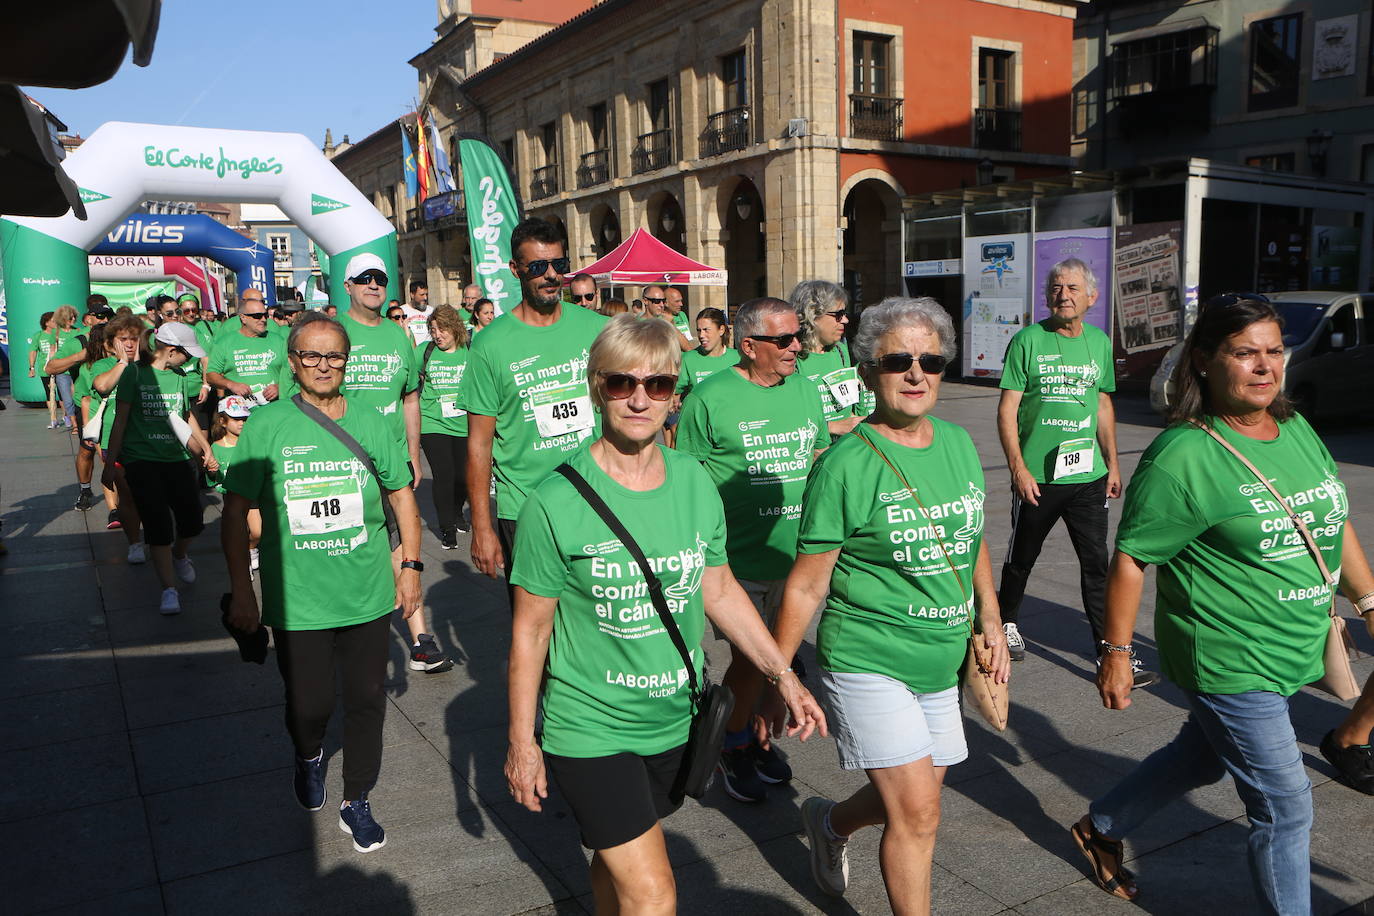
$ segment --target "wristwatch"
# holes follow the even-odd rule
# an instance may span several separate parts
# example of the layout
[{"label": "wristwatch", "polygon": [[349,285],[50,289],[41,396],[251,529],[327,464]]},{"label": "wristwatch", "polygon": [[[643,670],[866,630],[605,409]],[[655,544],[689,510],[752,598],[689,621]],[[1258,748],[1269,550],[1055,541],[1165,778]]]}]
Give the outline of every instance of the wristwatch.
[{"label": "wristwatch", "polygon": [[400,568],[405,569],[412,569],[418,572],[423,572],[424,568],[424,562],[417,560],[403,560],[400,565]]}]

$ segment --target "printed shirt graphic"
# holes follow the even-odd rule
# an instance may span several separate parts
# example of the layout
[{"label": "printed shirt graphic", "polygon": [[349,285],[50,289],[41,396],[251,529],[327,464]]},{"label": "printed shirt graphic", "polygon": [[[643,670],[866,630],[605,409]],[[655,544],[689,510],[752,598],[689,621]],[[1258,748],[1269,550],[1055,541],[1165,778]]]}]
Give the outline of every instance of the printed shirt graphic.
[{"label": "printed shirt graphic", "polygon": [[[457,406],[458,390],[467,365],[468,348],[457,347],[450,353],[435,347],[425,367],[425,383],[420,393],[421,433],[441,433],[457,436],[467,436],[467,413]],[[417,350],[417,359],[423,362],[424,349]]]},{"label": "printed shirt graphic", "polygon": [[[798,374],[803,375],[816,387],[821,398],[827,422],[853,416],[855,411],[855,401],[842,407],[836,396],[837,384],[848,380],[858,383],[858,374],[851,359],[846,343],[841,339],[829,351],[800,353],[798,359]],[[852,387],[856,398],[861,386],[856,384]]]},{"label": "printed shirt graphic", "polygon": [[[1164,674],[1183,688],[1202,692],[1228,694],[1258,690],[1289,695],[1321,676],[1329,607],[1334,595],[1286,513],[1251,472],[1200,429],[1181,425],[1163,431],[1146,451],[1127,491],[1116,545],[1118,550],[1159,568],[1157,575],[1156,632]],[[1342,542],[1349,506],[1334,460],[1304,418],[1297,416],[1281,424],[1277,440],[1257,441],[1234,432],[1223,421],[1208,422],[1264,474],[1309,527],[1331,572],[1339,579]]]},{"label": "printed shirt graphic", "polygon": [[384,319],[374,328],[346,316],[340,316],[350,338],[351,344],[343,388],[351,403],[361,403],[372,407],[385,418],[388,427],[404,452],[408,452],[403,408],[401,402],[404,394],[416,389],[418,385],[418,358],[412,345],[402,329],[393,322]]},{"label": "printed shirt graphic", "polygon": [[[587,364],[590,346],[608,319],[586,309],[563,307],[558,321],[547,327],[530,327],[510,313],[498,317],[474,340],[460,387],[457,407],[471,413],[496,418],[493,446],[493,469],[499,518],[516,519],[530,491],[585,441],[596,436],[598,423],[591,412],[587,383]],[[551,420],[582,428],[560,434],[541,435],[536,411],[543,411],[547,431]],[[555,407],[560,417],[550,416]]]},{"label": "printed shirt graphic", "polygon": [[268,386],[278,383],[282,368],[286,361],[284,340],[270,333],[260,337],[246,336],[240,332],[216,336],[213,347],[209,352],[208,371],[224,375],[228,380],[251,386],[254,394],[259,394]]},{"label": "printed shirt graphic", "polygon": [[55,331],[42,331],[35,335],[31,340],[29,352],[37,354],[34,364],[37,373],[42,373],[45,364],[56,346]]},{"label": "printed shirt graphic", "polygon": [[[1025,392],[1018,410],[1018,434],[1024,460],[1037,483],[1083,483],[1101,478],[1108,472],[1096,439],[1099,393],[1112,393],[1116,388],[1110,339],[1100,330],[1084,323],[1082,336],[1073,339],[1048,330],[1042,321],[1018,331],[1008,346],[1000,388]],[[1062,446],[1072,449],[1076,440],[1088,440],[1081,443],[1084,458],[1092,457],[1091,471],[1055,474]]]},{"label": "printed shirt graphic", "polygon": [[730,565],[739,578],[764,581],[785,578],[795,558],[797,530],[801,515],[803,489],[817,448],[828,443],[823,412],[817,390],[799,373],[768,389],[753,383],[731,368],[706,379],[683,404],[677,444],[679,450],[700,460],[719,490],[726,510]]},{"label": "printed shirt graphic", "polygon": [[[933,417],[934,436],[930,446],[920,449],[897,445],[862,425],[838,440],[818,461],[806,487],[798,545],[799,553],[814,554],[840,549],[818,631],[818,658],[822,667],[835,672],[881,674],[898,680],[919,694],[953,687],[965,654],[973,605],[972,575],[983,539],[985,482],[976,450],[965,429]],[[899,478],[859,437],[874,443],[917,491],[920,504],[908,494]],[[948,561],[959,571],[957,582]]]},{"label": "printed shirt graphic", "polygon": [[[678,746],[687,739],[691,713],[688,674],[649,597],[645,580],[632,558],[586,501],[560,474],[548,476],[525,501],[518,523],[512,583],[540,596],[558,598],[547,663],[548,678],[544,696],[544,750],[561,756],[594,757],[623,752],[650,755]],[[667,471],[663,486],[640,493],[620,486],[601,470],[585,447],[567,460],[585,477],[638,542],[660,580],[671,612],[701,676],[701,641],[705,620],[701,584],[705,568],[726,563],[723,509],[713,484],[694,459],[660,447]]]},{"label": "printed shirt graphic", "polygon": [[694,339],[694,335],[692,331],[690,320],[685,307],[682,311],[675,314],[671,314],[670,321],[678,331],[689,341]]},{"label": "printed shirt graphic", "polygon": [[682,362],[676,389],[676,393],[684,397],[703,381],[715,374],[738,364],[739,354],[735,349],[727,347],[721,355],[713,357],[705,355],[699,350],[686,351],[682,356]]},{"label": "printed shirt graphic", "polygon": [[402,305],[402,309],[405,320],[405,326],[409,329],[418,348],[431,340],[428,325],[428,319],[433,313],[433,309],[422,311],[415,309],[407,303]]},{"label": "printed shirt graphic", "polygon": [[188,405],[198,392],[199,383],[173,369],[159,370],[149,366],[132,364],[122,373],[116,391],[117,402],[131,404],[120,456],[122,461],[172,462],[184,460],[189,456],[171,427],[168,417],[173,412],[184,419],[187,415]]},{"label": "printed shirt graphic", "polygon": [[[244,427],[224,481],[225,489],[257,503],[262,509],[261,568],[263,624],[290,630],[326,629],[367,622],[389,612],[395,605],[395,586],[381,493],[376,479],[339,440],[308,417],[291,401],[280,400],[255,408]],[[346,414],[336,422],[368,452],[386,489],[398,489],[410,483],[405,453],[381,416],[364,404],[349,400]]]}]

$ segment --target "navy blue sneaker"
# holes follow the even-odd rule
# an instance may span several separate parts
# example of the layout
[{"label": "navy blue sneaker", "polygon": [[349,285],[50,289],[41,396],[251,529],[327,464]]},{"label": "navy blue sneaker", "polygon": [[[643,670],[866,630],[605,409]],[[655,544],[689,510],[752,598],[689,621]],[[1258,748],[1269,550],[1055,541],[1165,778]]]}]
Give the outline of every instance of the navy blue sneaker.
[{"label": "navy blue sneaker", "polygon": [[355,850],[364,853],[379,849],[386,844],[384,829],[374,820],[365,792],[357,801],[343,803],[340,808],[340,827],[342,831],[352,836]]},{"label": "navy blue sneaker", "polygon": [[318,811],[324,807],[327,796],[325,781],[325,766],[322,749],[312,761],[296,756],[295,761],[295,771],[293,785],[296,799],[301,806],[309,811]]},{"label": "navy blue sneaker", "polygon": [[778,784],[790,781],[793,775],[792,770],[776,747],[770,743],[770,747],[766,749],[754,740],[749,748],[758,777],[766,784]]}]

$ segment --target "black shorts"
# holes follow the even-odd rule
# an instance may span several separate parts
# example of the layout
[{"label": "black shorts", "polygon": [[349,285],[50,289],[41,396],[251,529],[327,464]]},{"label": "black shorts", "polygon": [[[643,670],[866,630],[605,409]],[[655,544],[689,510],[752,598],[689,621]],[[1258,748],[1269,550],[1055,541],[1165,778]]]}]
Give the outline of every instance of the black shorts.
[{"label": "black shorts", "polygon": [[593,850],[613,848],[638,838],[659,821],[675,812],[681,806],[681,796],[673,800],[673,788],[683,764],[685,744],[655,755],[641,756],[629,752],[594,758],[572,758],[545,753],[546,768],[572,810],[580,828],[583,846]]},{"label": "black shorts", "polygon": [[173,544],[174,540],[194,537],[203,531],[202,507],[194,469],[188,460],[170,462],[134,461],[124,463],[124,474],[142,523],[144,539],[149,546],[165,546]]}]

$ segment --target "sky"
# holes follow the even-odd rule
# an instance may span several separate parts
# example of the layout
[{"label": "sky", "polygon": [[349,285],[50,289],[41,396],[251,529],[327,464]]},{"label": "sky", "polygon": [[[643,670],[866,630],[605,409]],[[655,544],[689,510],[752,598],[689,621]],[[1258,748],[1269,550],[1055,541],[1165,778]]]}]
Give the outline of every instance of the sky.
[{"label": "sky", "polygon": [[128,58],[112,80],[90,88],[72,91],[29,86],[26,91],[75,132],[87,138],[104,121],[115,120],[200,127],[300,132],[320,147],[328,127],[337,143],[346,133],[356,142],[412,108],[417,94],[417,71],[406,62],[431,44],[437,20],[435,0],[240,0],[228,5],[197,0],[164,0],[154,53],[148,68],[135,67]]}]

